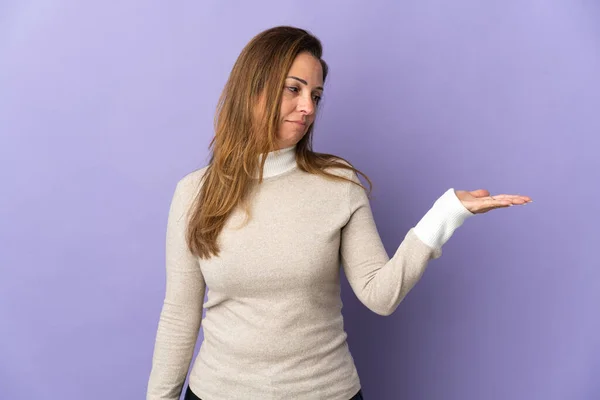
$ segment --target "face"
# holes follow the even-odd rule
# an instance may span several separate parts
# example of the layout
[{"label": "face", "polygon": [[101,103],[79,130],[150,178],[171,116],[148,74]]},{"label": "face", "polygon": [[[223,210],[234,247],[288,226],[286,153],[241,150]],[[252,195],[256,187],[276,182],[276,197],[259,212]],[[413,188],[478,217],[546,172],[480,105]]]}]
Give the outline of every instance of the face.
[{"label": "face", "polygon": [[295,59],[287,75],[284,86],[280,111],[281,117],[277,137],[278,149],[289,147],[298,143],[303,137],[314,121],[316,116],[317,108],[323,92],[323,77],[321,64],[318,59],[308,53],[301,53]]}]

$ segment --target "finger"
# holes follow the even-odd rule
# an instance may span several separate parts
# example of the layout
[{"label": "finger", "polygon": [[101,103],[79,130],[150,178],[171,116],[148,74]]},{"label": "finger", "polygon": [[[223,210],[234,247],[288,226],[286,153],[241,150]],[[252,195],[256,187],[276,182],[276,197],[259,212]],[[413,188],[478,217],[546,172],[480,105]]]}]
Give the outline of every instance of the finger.
[{"label": "finger", "polygon": [[481,207],[485,209],[491,209],[499,207],[511,206],[513,203],[511,200],[503,199],[496,198],[496,196],[489,196],[488,198],[480,199],[482,202]]},{"label": "finger", "polygon": [[492,207],[501,206],[508,206],[513,204],[513,201],[512,201],[508,199],[501,199],[497,198],[494,196],[492,196],[488,201]]},{"label": "finger", "polygon": [[519,202],[523,201],[524,202],[530,202],[532,201],[530,197],[526,196],[516,195],[501,194],[499,195],[494,195],[489,197],[501,200],[507,200]]}]

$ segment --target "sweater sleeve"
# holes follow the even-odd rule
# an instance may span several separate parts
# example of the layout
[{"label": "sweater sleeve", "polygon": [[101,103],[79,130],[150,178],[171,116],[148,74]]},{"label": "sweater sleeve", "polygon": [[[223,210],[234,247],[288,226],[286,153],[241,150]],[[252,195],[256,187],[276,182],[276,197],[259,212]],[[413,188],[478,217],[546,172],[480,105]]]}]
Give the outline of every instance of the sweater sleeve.
[{"label": "sweater sleeve", "polygon": [[166,229],[166,291],[158,323],[151,369],[147,390],[147,400],[170,399],[179,399],[190,365],[199,331],[202,316],[205,284],[197,258],[189,250],[186,244],[185,235],[187,223],[187,210],[192,200],[193,186],[189,179],[183,178],[177,185],[171,202]]},{"label": "sweater sleeve", "polygon": [[[454,189],[449,189],[438,199],[417,225],[409,230],[397,249],[394,256],[390,259],[383,245],[374,221],[368,197],[364,189],[348,182],[349,218],[341,231],[340,256],[345,273],[350,285],[360,301],[371,310],[380,315],[389,315],[393,313],[401,301],[420,279],[430,260],[438,258],[442,255],[442,247],[460,225],[468,218],[474,215],[464,207],[456,195]],[[356,182],[360,182],[355,172],[351,178]]]}]

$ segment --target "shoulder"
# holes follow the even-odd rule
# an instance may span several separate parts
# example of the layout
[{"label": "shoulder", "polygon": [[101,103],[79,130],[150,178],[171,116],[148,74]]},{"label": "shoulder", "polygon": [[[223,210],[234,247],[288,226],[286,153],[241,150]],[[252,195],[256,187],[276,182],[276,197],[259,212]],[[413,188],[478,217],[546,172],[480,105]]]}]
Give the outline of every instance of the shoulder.
[{"label": "shoulder", "polygon": [[178,186],[185,187],[195,187],[199,186],[202,180],[208,169],[208,166],[192,171],[181,177],[177,183]]},{"label": "shoulder", "polygon": [[350,162],[338,156],[337,155],[335,161],[337,165],[330,166],[325,168],[326,171],[340,177],[358,182],[359,182],[357,174],[352,168],[356,168]]},{"label": "shoulder", "polygon": [[181,198],[191,199],[196,196],[200,188],[202,183],[202,179],[207,172],[208,166],[189,172],[179,179],[176,183],[176,195]]}]

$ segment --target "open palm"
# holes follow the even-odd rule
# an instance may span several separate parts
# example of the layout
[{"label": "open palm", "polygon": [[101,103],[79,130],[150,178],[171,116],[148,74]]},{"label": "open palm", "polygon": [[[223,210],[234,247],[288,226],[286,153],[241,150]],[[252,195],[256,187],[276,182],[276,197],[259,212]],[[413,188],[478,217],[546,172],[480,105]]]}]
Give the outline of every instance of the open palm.
[{"label": "open palm", "polygon": [[520,195],[513,195],[503,194],[491,196],[488,190],[482,189],[471,191],[455,190],[456,195],[462,203],[471,213],[476,214],[485,213],[493,209],[510,207],[514,205],[523,205],[532,202],[531,197]]}]

